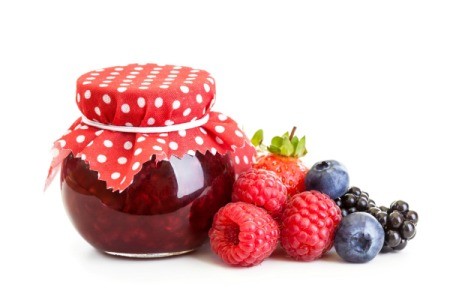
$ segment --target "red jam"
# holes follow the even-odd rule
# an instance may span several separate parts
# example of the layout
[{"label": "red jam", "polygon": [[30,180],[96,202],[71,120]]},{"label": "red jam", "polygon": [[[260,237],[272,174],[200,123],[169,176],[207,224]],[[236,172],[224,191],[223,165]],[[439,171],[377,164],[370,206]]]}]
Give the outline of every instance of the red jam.
[{"label": "red jam", "polygon": [[61,187],[64,204],[73,223],[81,235],[94,247],[110,254],[135,257],[156,257],[180,254],[194,250],[204,243],[214,215],[218,209],[230,201],[234,174],[228,155],[212,154],[208,152],[204,155],[197,152],[195,156],[186,155],[180,159],[172,156],[168,161],[157,162],[153,159],[145,163],[141,171],[136,175],[132,184],[121,193],[107,189],[105,182],[97,179],[97,172],[91,171],[83,160],[70,155],[63,162],[61,174]]}]

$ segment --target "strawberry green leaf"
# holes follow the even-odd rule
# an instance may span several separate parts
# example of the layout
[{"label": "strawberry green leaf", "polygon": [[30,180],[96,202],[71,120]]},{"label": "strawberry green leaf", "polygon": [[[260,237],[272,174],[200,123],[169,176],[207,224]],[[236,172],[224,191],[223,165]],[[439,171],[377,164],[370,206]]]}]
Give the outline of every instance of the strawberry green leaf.
[{"label": "strawberry green leaf", "polygon": [[272,153],[281,155],[281,151],[280,148],[272,145],[270,145],[267,149],[268,151]]},{"label": "strawberry green leaf", "polygon": [[284,139],[282,137],[276,136],[271,140],[271,145],[276,147],[279,148],[283,145],[283,143]]},{"label": "strawberry green leaf", "polygon": [[282,143],[281,147],[280,148],[281,155],[286,156],[292,156],[292,155],[294,152],[294,148],[290,140],[289,141],[289,137],[284,137]]},{"label": "strawberry green leaf", "polygon": [[306,143],[306,138],[304,135],[298,142],[298,143],[295,149],[294,156],[301,157],[305,156],[307,154]]},{"label": "strawberry green leaf", "polygon": [[256,147],[260,146],[262,144],[263,140],[263,131],[264,130],[261,129],[257,130],[251,139],[251,143]]}]

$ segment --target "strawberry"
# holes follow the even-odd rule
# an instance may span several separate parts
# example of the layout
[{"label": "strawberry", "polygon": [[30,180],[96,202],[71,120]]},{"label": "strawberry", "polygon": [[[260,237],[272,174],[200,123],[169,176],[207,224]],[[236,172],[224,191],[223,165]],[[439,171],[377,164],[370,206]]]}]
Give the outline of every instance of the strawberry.
[{"label": "strawberry", "polygon": [[294,127],[290,134],[287,132],[281,136],[276,136],[272,138],[271,143],[268,147],[263,144],[263,130],[258,130],[251,139],[252,144],[264,152],[264,154],[258,158],[253,167],[259,169],[265,169],[275,172],[280,178],[287,189],[288,195],[289,197],[301,192],[305,191],[305,179],[308,169],[299,158],[305,156],[307,152],[305,145],[305,135],[300,140],[295,134],[296,127]]}]

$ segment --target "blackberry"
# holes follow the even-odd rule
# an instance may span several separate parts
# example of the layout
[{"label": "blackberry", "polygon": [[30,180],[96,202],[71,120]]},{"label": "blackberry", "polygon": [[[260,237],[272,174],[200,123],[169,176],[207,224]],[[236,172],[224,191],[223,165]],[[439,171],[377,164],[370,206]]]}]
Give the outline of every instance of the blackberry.
[{"label": "blackberry", "polygon": [[369,199],[369,195],[367,192],[361,191],[361,189],[357,187],[351,187],[344,195],[336,199],[335,200],[336,204],[340,207],[343,218],[348,215],[357,211],[363,212],[367,212],[371,209],[376,207],[375,201]]},{"label": "blackberry", "polygon": [[357,211],[366,212],[375,217],[382,226],[385,233],[385,238],[384,245],[381,252],[390,252],[395,250],[398,251],[404,249],[409,241],[416,235],[416,228],[418,221],[418,216],[417,212],[410,210],[407,202],[401,200],[395,201],[389,207],[383,206],[376,206],[375,201],[369,199],[369,194],[360,190],[358,187],[351,187],[342,197],[335,199],[336,204],[340,207],[343,218],[344,217]]},{"label": "blackberry", "polygon": [[368,212],[374,216],[380,223],[382,225],[385,232],[385,238],[384,245],[381,252],[390,252],[396,250],[398,251],[404,249],[409,241],[416,235],[416,226],[418,222],[418,216],[417,212],[410,210],[407,202],[400,200],[391,203],[390,208],[382,207],[384,206],[371,208]]}]

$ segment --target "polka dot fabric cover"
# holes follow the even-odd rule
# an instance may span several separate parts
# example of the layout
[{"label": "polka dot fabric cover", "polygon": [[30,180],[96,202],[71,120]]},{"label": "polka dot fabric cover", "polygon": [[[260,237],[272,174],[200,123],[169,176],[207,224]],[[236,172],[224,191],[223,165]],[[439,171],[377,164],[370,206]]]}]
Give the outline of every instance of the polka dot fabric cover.
[{"label": "polka dot fabric cover", "polygon": [[133,64],[131,65],[101,69],[82,75],[77,82],[76,102],[81,112],[87,119],[109,125],[141,127],[161,127],[190,122],[209,115],[208,121],[202,126],[188,129],[161,133],[127,133],[101,129],[83,123],[82,117],[75,121],[66,133],[54,143],[53,158],[47,180],[47,186],[52,181],[61,162],[71,153],[87,162],[91,170],[97,171],[100,180],[105,180],[109,189],[123,191],[133,182],[134,175],[139,172],[143,164],[155,156],[157,160],[166,160],[172,156],[181,157],[186,154],[195,155],[195,151],[225,154],[229,151],[237,173],[249,168],[256,152],[244,134],[232,119],[220,113],[210,111],[215,102],[215,81],[207,71],[178,66],[149,64],[143,65]]}]

